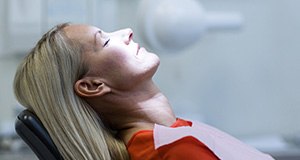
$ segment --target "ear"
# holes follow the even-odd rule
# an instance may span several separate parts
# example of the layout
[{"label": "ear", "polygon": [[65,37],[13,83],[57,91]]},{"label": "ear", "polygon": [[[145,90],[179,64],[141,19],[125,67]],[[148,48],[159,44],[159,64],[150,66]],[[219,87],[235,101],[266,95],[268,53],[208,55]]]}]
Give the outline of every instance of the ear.
[{"label": "ear", "polygon": [[100,78],[92,77],[84,77],[84,78],[77,80],[74,86],[74,89],[77,94],[82,97],[92,98],[94,97],[98,97],[106,94],[107,93],[111,92],[111,88],[104,83],[102,82]]}]

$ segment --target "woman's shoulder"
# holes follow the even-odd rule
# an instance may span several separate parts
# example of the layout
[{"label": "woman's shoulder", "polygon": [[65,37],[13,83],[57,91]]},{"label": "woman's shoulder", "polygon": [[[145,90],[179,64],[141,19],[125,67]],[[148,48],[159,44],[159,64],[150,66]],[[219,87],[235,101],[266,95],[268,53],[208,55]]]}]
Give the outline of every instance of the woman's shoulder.
[{"label": "woman's shoulder", "polygon": [[[159,160],[159,159],[163,160],[170,159],[174,160],[181,159],[187,159],[191,158],[196,160],[197,159],[217,160],[218,158],[203,144],[199,141],[193,137],[189,136],[182,138],[176,141],[169,144],[156,149],[155,146],[154,134],[153,130],[143,130],[135,133],[130,141],[127,146],[128,151],[132,159],[155,159]],[[181,121],[179,126],[175,125],[172,127],[178,127],[182,126]]]}]

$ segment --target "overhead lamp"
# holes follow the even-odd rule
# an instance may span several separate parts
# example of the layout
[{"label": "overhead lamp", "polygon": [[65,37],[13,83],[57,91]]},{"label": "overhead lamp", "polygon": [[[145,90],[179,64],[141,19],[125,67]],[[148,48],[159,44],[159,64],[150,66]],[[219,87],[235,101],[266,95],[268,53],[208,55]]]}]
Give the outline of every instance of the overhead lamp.
[{"label": "overhead lamp", "polygon": [[239,13],[235,12],[207,12],[198,0],[142,0],[139,6],[138,17],[138,28],[140,35],[145,43],[154,50],[170,52],[174,52],[182,50],[190,46],[196,42],[209,30],[218,29],[216,30],[225,29],[236,29],[241,27],[243,21],[243,17]]}]

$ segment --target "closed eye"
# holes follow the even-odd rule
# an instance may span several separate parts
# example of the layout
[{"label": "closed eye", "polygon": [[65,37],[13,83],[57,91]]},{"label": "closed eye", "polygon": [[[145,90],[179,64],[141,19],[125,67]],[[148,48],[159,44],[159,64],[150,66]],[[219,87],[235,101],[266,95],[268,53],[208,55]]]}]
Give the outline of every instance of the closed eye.
[{"label": "closed eye", "polygon": [[108,39],[108,41],[107,39],[103,45],[103,47],[107,46],[108,42],[109,44],[110,39]]}]

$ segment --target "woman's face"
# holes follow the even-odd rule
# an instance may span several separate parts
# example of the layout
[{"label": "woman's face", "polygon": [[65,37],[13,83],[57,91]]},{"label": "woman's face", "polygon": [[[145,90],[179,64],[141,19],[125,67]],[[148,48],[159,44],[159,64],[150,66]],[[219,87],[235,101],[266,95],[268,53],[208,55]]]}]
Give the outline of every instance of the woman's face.
[{"label": "woman's face", "polygon": [[145,80],[151,79],[156,71],[159,64],[159,60],[158,56],[154,54],[149,52],[144,48],[140,47],[139,44],[133,41],[133,33],[131,29],[124,29],[113,32],[108,33],[103,31],[98,28],[92,26],[82,25],[72,25],[65,28],[68,37],[70,38],[79,40],[85,47],[85,52],[83,55],[84,60],[88,66],[88,73],[84,76],[92,76],[101,77],[105,83],[113,87],[121,89],[125,89],[132,86]]}]

